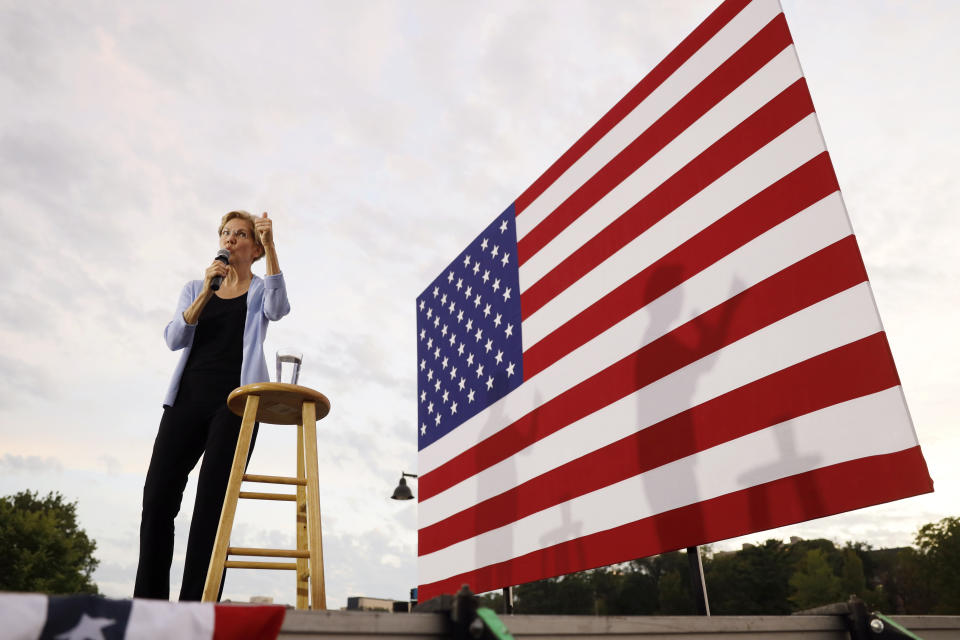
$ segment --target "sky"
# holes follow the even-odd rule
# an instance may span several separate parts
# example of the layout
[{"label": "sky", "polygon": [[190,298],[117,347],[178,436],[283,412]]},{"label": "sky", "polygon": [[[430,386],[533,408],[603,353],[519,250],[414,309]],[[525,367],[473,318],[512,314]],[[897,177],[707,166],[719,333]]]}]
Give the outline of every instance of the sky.
[{"label": "sky", "polygon": [[[290,347],[304,352],[300,382],[329,396],[332,412],[319,425],[319,469],[328,607],[343,607],[349,595],[404,599],[416,584],[416,503],[388,500],[402,470],[416,473],[415,298],[458,252],[714,9],[717,0],[411,2],[33,2],[1,0],[0,13],[0,253],[7,265],[0,290],[0,492],[57,491],[78,504],[79,523],[98,544],[95,582],[110,597],[130,597],[136,569],[141,492],[166,388],[178,354],[168,351],[161,337],[185,281],[200,277],[216,251],[219,216],[234,208],[270,213],[293,313],[270,327],[264,352]],[[782,0],[935,486],[935,493],[714,544],[713,549],[738,549],[743,542],[795,536],[865,541],[878,547],[908,545],[921,524],[960,514],[960,432],[955,428],[960,350],[960,268],[951,247],[960,239],[957,134],[960,3],[951,2]],[[239,507],[233,541],[244,546],[293,546],[293,512],[290,504],[243,504]],[[230,571],[223,597],[242,601],[258,594],[293,603],[293,576],[284,572]],[[263,427],[250,468],[253,473],[292,475],[295,437],[290,427]],[[172,581],[178,591],[195,483],[192,475],[179,516]]]}]

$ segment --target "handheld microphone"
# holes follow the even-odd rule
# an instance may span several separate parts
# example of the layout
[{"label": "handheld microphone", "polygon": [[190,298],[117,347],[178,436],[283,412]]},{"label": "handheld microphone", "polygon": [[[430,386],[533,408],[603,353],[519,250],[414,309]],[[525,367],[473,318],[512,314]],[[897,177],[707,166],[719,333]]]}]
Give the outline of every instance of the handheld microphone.
[{"label": "handheld microphone", "polygon": [[[230,251],[226,249],[220,249],[217,253],[215,259],[225,264],[229,264]],[[217,275],[212,278],[211,283],[211,289],[215,291],[219,290],[224,276]]]}]

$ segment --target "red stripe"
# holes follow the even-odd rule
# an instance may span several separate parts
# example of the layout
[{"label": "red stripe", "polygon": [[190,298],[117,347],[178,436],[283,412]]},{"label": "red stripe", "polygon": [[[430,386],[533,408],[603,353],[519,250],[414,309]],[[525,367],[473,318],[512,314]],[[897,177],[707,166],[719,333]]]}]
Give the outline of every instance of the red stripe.
[{"label": "red stripe", "polygon": [[674,249],[575,316],[524,352],[524,376],[527,380],[591,339],[763,233],[839,189],[838,183],[827,153],[824,152],[758,194]]},{"label": "red stripe", "polygon": [[580,187],[523,238],[518,241],[518,264],[522,265],[582,214],[697,120],[766,64],[772,58],[791,44],[784,16],[780,14],[634,140]]},{"label": "red stripe", "polygon": [[477,593],[508,586],[652,555],[672,550],[725,539],[930,492],[933,487],[919,446],[898,452],[863,458],[821,468],[662,513],[621,526],[586,536],[419,587],[419,599],[424,601],[443,593],[454,593],[464,583]]},{"label": "red stripe", "polygon": [[419,531],[419,554],[424,555],[505,525],[537,512],[729,441],[820,409],[896,386],[899,380],[885,335],[880,332],[792,366],[722,395],[585,455]]},{"label": "red stripe", "polygon": [[548,401],[505,428],[420,477],[420,500],[425,500],[463,480],[517,453],[530,444],[672,372],[791,314],[867,280],[855,238],[851,235],[809,256],[709,310]]},{"label": "red stripe", "polygon": [[522,293],[521,299],[522,318],[527,318],[558,294],[686,201],[814,111],[812,102],[804,79],[800,79],[729,132],[567,257],[551,271]]},{"label": "red stripe", "polygon": [[285,616],[285,606],[214,605],[214,631],[212,640],[267,640],[277,638]]},{"label": "red stripe", "polygon": [[591,128],[515,201],[517,216],[598,141],[668,78],[748,4],[750,0],[728,0],[722,4]]}]

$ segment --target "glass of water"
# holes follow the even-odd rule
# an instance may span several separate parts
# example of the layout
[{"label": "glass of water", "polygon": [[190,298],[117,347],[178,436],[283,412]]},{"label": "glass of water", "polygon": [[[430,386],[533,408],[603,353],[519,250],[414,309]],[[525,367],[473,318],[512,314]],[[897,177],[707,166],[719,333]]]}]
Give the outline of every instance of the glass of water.
[{"label": "glass of water", "polygon": [[302,353],[296,350],[287,348],[276,351],[276,374],[277,382],[293,384],[297,384],[302,360]]}]

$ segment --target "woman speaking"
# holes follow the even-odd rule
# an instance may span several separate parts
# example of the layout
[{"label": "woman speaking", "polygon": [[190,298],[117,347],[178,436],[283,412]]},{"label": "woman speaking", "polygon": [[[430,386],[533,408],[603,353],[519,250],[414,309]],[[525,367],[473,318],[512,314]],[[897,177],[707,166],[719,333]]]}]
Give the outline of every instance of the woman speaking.
[{"label": "woman speaking", "polygon": [[[206,270],[203,279],[189,282],[183,287],[173,319],[163,333],[170,350],[183,350],[163,403],[164,408],[144,486],[139,561],[133,597],[169,599],[170,573],[174,544],[174,519],[178,512],[189,473],[203,454],[187,547],[180,599],[200,601],[242,420],[228,409],[225,401],[232,390],[241,385],[270,381],[262,346],[269,321],[281,319],[290,309],[282,273],[278,264],[271,219],[264,212],[259,219],[244,211],[233,211],[223,216],[219,229],[220,248],[229,251],[228,264],[217,258]],[[266,257],[266,277],[262,279],[250,272],[253,261]],[[257,432],[255,426],[250,450],[252,454]]]}]

